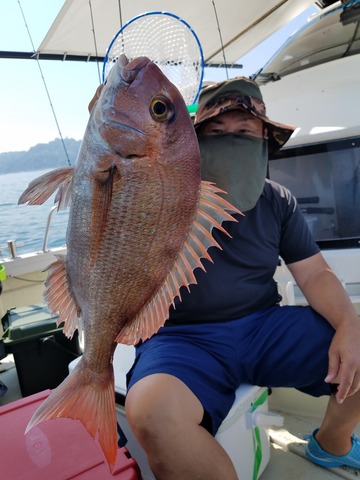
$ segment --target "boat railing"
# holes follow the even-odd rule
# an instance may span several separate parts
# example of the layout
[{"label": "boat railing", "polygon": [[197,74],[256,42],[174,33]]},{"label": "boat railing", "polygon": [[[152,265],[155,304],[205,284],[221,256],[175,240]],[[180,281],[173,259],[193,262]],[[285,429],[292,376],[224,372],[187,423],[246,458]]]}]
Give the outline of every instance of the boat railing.
[{"label": "boat railing", "polygon": [[[0,245],[0,258],[5,258],[6,255],[12,260],[18,256],[17,252],[17,248],[25,245],[25,243],[23,242],[11,239],[6,242],[6,245]],[[43,242],[42,250],[43,254],[50,251],[48,245],[49,236],[51,224],[54,212],[57,210],[58,206],[54,204],[51,208],[48,214],[46,224]]]},{"label": "boat railing", "polygon": [[55,204],[53,207],[52,206],[48,215],[47,220],[45,232],[43,246],[43,252],[45,252],[49,251],[48,244],[48,242],[50,227],[53,214],[58,208],[57,204],[56,206]]},{"label": "boat railing", "polygon": [[4,251],[7,251],[10,259],[13,259],[17,257],[17,247],[22,246],[24,246],[24,242],[18,242],[15,240],[8,240],[5,245],[0,245],[0,258],[5,258]]}]

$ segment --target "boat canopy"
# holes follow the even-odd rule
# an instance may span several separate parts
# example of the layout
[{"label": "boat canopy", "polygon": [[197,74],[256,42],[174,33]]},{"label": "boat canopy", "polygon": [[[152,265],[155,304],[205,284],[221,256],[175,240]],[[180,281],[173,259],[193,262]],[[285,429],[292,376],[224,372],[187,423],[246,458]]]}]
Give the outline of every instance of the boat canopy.
[{"label": "boat canopy", "polygon": [[[155,0],[66,0],[63,6],[37,50],[36,57],[44,59],[79,60],[98,60],[103,58],[113,37],[126,22],[143,13],[154,11],[168,11],[182,18],[194,29],[201,43],[206,65],[218,65],[236,66],[239,59],[283,26],[314,4],[314,0],[183,0],[179,1]],[[10,56],[11,52],[1,52],[1,57]],[[26,58],[25,51],[22,57]],[[21,57],[21,52],[16,56]]]}]

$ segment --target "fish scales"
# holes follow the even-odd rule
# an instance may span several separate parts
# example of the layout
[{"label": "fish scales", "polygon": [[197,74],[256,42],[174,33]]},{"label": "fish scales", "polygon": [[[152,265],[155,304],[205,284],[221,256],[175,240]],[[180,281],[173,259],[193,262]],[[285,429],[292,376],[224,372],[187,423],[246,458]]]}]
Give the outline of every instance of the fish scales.
[{"label": "fish scales", "polygon": [[59,313],[59,323],[64,322],[64,333],[71,337],[77,328],[83,329],[85,344],[84,353],[73,372],[59,385],[39,408],[29,423],[27,431],[43,421],[64,416],[81,420],[91,435],[98,440],[111,470],[115,464],[117,448],[116,418],[112,358],[117,343],[135,344],[154,335],[167,319],[170,307],[182,286],[197,282],[192,271],[198,267],[203,268],[200,258],[209,258],[208,247],[218,246],[211,234],[212,227],[220,228],[223,220],[235,220],[230,213],[240,213],[220,196],[217,187],[200,179],[200,153],[194,129],[182,97],[176,88],[148,58],[141,57],[130,62],[123,55],[114,66],[92,111],[75,167],[55,170],[33,181],[19,199],[19,203],[41,204],[58,188],[56,199],[60,208],[70,207],[67,235],[67,254],[49,266],[44,295],[51,311]]},{"label": "fish scales", "polygon": [[[154,292],[162,281],[173,262],[180,245],[184,242],[184,233],[177,235],[177,229],[183,217],[194,217],[195,210],[180,205],[176,197],[180,197],[182,185],[179,189],[175,178],[170,187],[165,187],[166,183],[158,181],[158,172],[153,180],[146,174],[146,190],[140,186],[145,184],[137,175],[136,182],[124,182],[124,196],[121,192],[113,198],[101,244],[89,249],[95,252],[95,258],[87,258],[85,254],[82,262],[77,261],[75,270],[71,247],[68,255],[69,275],[75,284],[79,284],[86,271],[92,284],[91,290],[81,288],[82,302],[95,319],[102,315],[116,315],[119,323],[114,327],[119,332],[119,325],[131,318]],[[73,236],[78,247],[85,253],[92,237],[92,222],[88,221],[89,230]],[[68,237],[72,237],[72,225],[70,221]],[[106,290],[98,287],[102,284],[107,285]],[[179,237],[170,241],[170,237]],[[74,208],[78,207],[74,201]]]}]

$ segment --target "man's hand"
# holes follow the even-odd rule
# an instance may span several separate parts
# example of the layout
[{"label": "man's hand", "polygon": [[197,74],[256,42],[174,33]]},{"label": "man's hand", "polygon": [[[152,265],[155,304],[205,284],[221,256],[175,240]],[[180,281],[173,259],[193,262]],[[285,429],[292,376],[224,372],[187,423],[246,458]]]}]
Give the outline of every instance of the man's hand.
[{"label": "man's hand", "polygon": [[325,379],[327,383],[338,384],[338,390],[336,394],[337,403],[342,403],[348,397],[360,390],[360,319],[344,288],[321,254],[320,252],[304,260],[288,265],[289,269],[294,277],[297,284],[304,294],[309,304],[329,322],[336,331],[329,349],[329,364],[328,373]]},{"label": "man's hand", "polygon": [[348,397],[360,390],[360,321],[355,321],[351,320],[348,322],[344,321],[338,326],[329,350],[329,367],[327,376],[325,382],[338,384],[338,389],[336,395],[337,402],[342,403]]}]

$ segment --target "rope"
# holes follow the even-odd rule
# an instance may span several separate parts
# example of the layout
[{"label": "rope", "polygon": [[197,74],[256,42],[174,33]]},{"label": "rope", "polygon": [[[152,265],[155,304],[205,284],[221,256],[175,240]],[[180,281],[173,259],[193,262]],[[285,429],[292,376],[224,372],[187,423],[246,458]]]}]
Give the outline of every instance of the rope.
[{"label": "rope", "polygon": [[[98,58],[98,52],[96,39],[96,35],[94,21],[93,13],[92,9],[92,5],[91,0],[88,1],[90,12],[91,22],[93,38],[94,42],[95,53],[97,58]],[[101,75],[100,71],[99,62],[97,62],[98,76],[99,80],[99,84],[101,84]]]},{"label": "rope", "polygon": [[35,283],[43,283],[43,280],[28,279],[17,276],[12,276],[11,278],[19,280],[26,282]]},{"label": "rope", "polygon": [[70,158],[64,141],[58,121],[53,105],[51,99],[50,95],[41,67],[40,62],[36,54],[34,44],[32,38],[26,19],[21,5],[20,0],[17,0],[25,25],[28,34],[32,47],[34,54],[40,73],[46,92],[52,111],[58,131],[67,160],[69,166],[71,166]]},{"label": "rope", "polygon": [[118,0],[119,12],[120,28],[124,27],[123,26],[122,11],[121,4],[121,0]]},{"label": "rope", "polygon": [[225,49],[224,47],[220,25],[217,13],[216,5],[214,0],[212,0],[213,7],[217,25],[218,29],[221,46],[223,57],[225,68],[227,80],[229,80],[229,78],[227,64],[225,53]]}]

